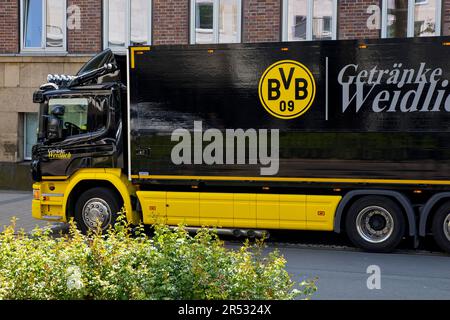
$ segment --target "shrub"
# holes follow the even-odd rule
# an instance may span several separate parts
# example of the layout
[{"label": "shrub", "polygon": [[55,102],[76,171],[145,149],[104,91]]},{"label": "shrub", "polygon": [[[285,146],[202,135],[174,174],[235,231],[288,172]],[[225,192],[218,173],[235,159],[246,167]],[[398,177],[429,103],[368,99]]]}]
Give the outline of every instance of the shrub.
[{"label": "shrub", "polygon": [[7,228],[0,236],[0,299],[202,299],[282,299],[309,298],[316,289],[314,281],[308,281],[298,284],[294,283],[285,269],[285,259],[276,251],[266,254],[263,250],[262,240],[251,246],[247,241],[240,249],[227,249],[214,232],[203,229],[194,236],[189,235],[182,226],[172,230],[165,226],[155,226],[154,236],[149,237],[143,232],[143,228],[139,227],[131,234],[130,228],[122,218],[116,226],[105,233],[96,233],[85,236],[78,231],[72,221],[69,234],[53,238],[48,231],[37,230],[30,236],[23,233],[15,234],[14,226]]}]

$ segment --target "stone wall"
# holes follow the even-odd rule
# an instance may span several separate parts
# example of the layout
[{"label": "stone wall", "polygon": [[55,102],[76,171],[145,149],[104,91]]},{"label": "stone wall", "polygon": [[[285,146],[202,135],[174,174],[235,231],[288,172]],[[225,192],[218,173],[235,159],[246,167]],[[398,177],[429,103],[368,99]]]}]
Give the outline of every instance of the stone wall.
[{"label": "stone wall", "polygon": [[102,16],[102,4],[100,0],[67,0],[67,7],[73,11],[68,10],[68,16],[78,13],[71,6],[75,5],[78,7],[80,15],[79,28],[70,27],[67,31],[68,53],[95,53],[102,50],[103,45],[102,42],[102,25],[103,21]]},{"label": "stone wall", "polygon": [[243,31],[243,42],[247,43],[262,42],[273,42],[280,41],[281,29],[281,0],[243,0],[243,23],[242,27]]},{"label": "stone wall", "polygon": [[63,57],[39,56],[0,56],[0,108],[1,112],[0,121],[0,161],[17,162],[23,160],[23,112],[38,112],[38,105],[32,102],[32,94],[40,85],[46,81],[46,78],[49,73],[64,74],[75,74],[79,69],[91,56]]},{"label": "stone wall", "polygon": [[[338,0],[338,39],[348,39],[379,38],[380,36],[381,20],[381,8],[379,0]],[[370,20],[370,29],[368,25],[368,20],[372,17],[376,17]],[[374,10],[367,10],[372,9]]]},{"label": "stone wall", "polygon": [[156,45],[181,44],[189,44],[189,15],[190,9],[189,0],[153,0],[153,44]]},{"label": "stone wall", "polygon": [[1,0],[0,3],[0,54],[7,53],[17,53],[19,50],[19,22],[18,15],[19,9],[18,4],[18,0]]},{"label": "stone wall", "polygon": [[450,36],[450,0],[443,0],[443,25],[442,34],[448,36]]},{"label": "stone wall", "polygon": [[30,172],[30,164],[25,162],[23,163],[10,163],[0,162],[0,190],[18,190],[31,191],[32,189],[33,181]]}]

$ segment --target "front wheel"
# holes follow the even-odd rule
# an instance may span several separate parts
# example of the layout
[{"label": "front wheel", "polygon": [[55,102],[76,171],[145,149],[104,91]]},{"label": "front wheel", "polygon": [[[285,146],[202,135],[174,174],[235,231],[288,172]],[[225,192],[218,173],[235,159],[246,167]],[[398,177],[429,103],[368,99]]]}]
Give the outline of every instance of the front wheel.
[{"label": "front wheel", "polygon": [[83,233],[87,233],[90,230],[94,231],[99,229],[105,230],[110,226],[114,225],[117,218],[117,213],[120,211],[121,205],[117,199],[117,195],[109,189],[99,187],[90,189],[82,193],[75,205],[75,212],[74,217],[78,227]]},{"label": "front wheel", "polygon": [[449,253],[450,253],[450,202],[446,202],[438,209],[433,218],[432,223],[432,228],[433,238],[440,248]]},{"label": "front wheel", "polygon": [[367,251],[374,252],[390,252],[395,249],[402,239],[405,232],[405,219],[401,209],[398,204],[389,198],[380,196],[366,196],[355,201],[348,211],[346,218],[346,232],[351,241],[357,246]]}]

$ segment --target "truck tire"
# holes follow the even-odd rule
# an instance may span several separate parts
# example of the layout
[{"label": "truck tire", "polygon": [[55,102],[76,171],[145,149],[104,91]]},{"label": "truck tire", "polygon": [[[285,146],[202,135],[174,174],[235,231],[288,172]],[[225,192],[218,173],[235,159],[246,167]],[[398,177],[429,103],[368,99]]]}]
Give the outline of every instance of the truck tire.
[{"label": "truck tire", "polygon": [[74,219],[79,229],[85,234],[90,230],[98,230],[98,224],[101,224],[101,229],[106,230],[109,226],[113,226],[117,218],[117,214],[121,209],[121,203],[118,199],[117,195],[110,189],[100,187],[96,187],[83,192],[76,202],[75,205]]},{"label": "truck tire", "polygon": [[432,224],[432,229],[433,237],[438,246],[442,249],[448,253],[450,253],[450,201],[440,206],[433,217]]},{"label": "truck tire", "polygon": [[354,245],[370,252],[390,252],[394,250],[403,238],[405,231],[405,219],[401,209],[396,202],[387,197],[379,196],[366,196],[355,201],[351,206],[347,214],[345,223],[347,235]]}]

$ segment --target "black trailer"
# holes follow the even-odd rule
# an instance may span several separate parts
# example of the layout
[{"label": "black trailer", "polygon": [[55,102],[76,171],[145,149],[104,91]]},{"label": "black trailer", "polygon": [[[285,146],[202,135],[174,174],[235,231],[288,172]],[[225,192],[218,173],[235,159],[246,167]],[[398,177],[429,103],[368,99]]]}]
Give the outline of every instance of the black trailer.
[{"label": "black trailer", "polygon": [[[241,45],[155,47],[133,55],[134,65],[130,69],[130,107],[131,175],[146,179],[146,174],[156,181],[160,175],[178,177],[188,176],[241,177],[294,178],[305,178],[417,180],[450,180],[450,100],[448,84],[450,73],[448,56],[449,50],[443,38],[359,41],[334,41]],[[174,164],[171,158],[173,148],[180,140],[171,139],[174,130],[181,128],[193,133],[196,122],[198,131],[220,130],[225,140],[227,129],[254,130],[259,138],[259,130],[268,130],[268,148],[272,129],[279,132],[279,167],[262,175],[260,159],[248,159],[258,151],[258,145],[249,145],[243,165],[227,160],[227,152],[233,151],[225,144],[211,164],[194,156],[194,133],[191,137],[192,142],[191,157],[183,157],[183,164]],[[308,110],[298,116],[303,100],[286,99],[281,95],[270,102],[279,110],[278,115],[267,109],[261,99],[261,91],[267,91],[271,79],[284,90],[283,78],[291,91],[295,86],[296,74],[288,75],[297,66],[289,61],[299,62],[309,71],[316,88],[307,88],[314,97]],[[286,118],[279,109],[291,101],[296,111],[285,110]],[[264,73],[272,67],[272,78],[262,84]],[[211,141],[203,141],[201,153]]]}]

